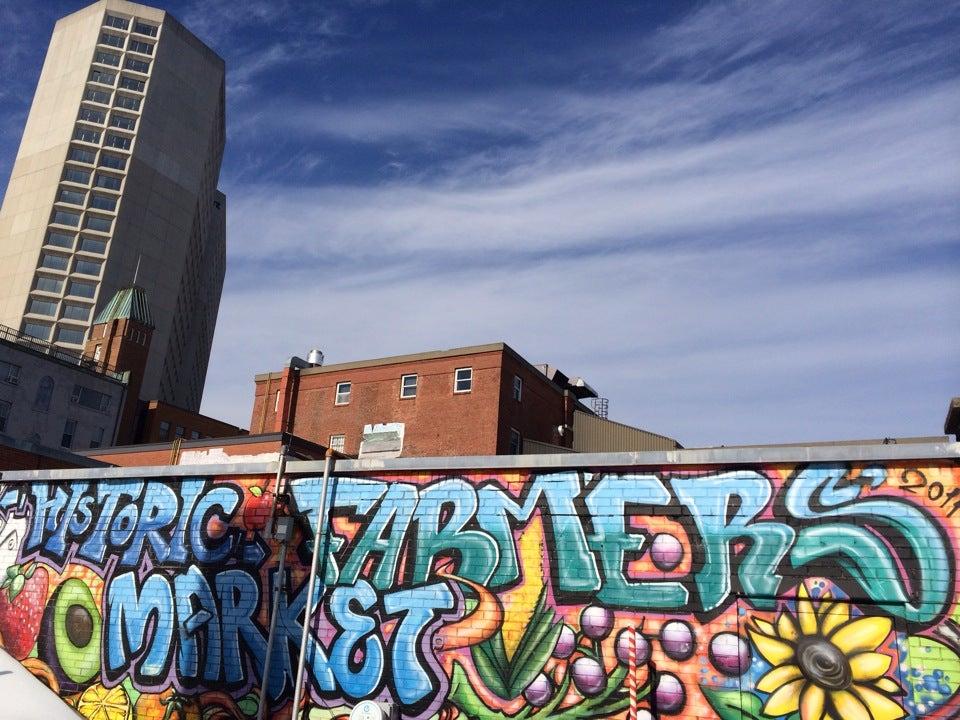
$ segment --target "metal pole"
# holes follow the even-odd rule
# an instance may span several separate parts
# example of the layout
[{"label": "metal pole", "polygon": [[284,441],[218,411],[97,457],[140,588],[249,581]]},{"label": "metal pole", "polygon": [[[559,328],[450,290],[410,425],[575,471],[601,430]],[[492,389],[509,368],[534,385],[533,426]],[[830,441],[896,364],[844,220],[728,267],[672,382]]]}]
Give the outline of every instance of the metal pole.
[{"label": "metal pole", "polygon": [[[291,720],[295,720],[299,713],[307,645],[310,632],[311,616],[313,609],[312,595],[316,577],[321,548],[321,539],[325,535],[327,522],[326,501],[330,474],[334,463],[334,450],[327,449],[320,497],[317,509],[317,525],[315,533],[313,552],[307,589],[305,613],[294,688],[293,704]],[[322,592],[317,604],[322,602]]]},{"label": "metal pole", "polygon": [[[286,536],[280,543],[280,555],[277,574],[274,579],[274,594],[272,602],[271,616],[267,640],[265,659],[261,682],[260,702],[258,708],[257,720],[265,720],[270,701],[268,692],[271,661],[280,596],[285,587],[284,572],[287,541]],[[274,509],[281,489],[280,484],[285,470],[286,454],[287,447],[283,446],[280,453],[277,470],[274,502],[267,525],[265,535],[269,538],[273,536]]]}]

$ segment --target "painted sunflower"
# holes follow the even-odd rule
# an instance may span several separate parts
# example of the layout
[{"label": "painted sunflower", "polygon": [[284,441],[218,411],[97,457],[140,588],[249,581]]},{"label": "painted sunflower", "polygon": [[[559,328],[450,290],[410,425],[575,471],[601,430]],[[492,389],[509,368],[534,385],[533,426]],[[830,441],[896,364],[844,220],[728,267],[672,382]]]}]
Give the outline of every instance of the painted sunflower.
[{"label": "painted sunflower", "polygon": [[882,617],[862,617],[851,619],[849,602],[832,601],[830,593],[825,593],[815,609],[805,586],[801,584],[797,593],[796,616],[786,610],[781,611],[774,624],[756,617],[748,632],[757,650],[773,667],[757,682],[756,689],[770,694],[763,708],[765,714],[778,717],[799,711],[801,720],[898,720],[907,714],[892,697],[903,693],[897,682],[885,676],[891,665],[892,657],[876,651],[886,640],[893,628],[891,619]]}]

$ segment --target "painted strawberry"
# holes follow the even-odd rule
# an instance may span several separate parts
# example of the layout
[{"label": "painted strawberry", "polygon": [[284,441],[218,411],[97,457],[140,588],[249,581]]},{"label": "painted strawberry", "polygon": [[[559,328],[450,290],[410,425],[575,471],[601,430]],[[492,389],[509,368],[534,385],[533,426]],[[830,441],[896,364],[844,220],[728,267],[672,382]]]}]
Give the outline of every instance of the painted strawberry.
[{"label": "painted strawberry", "polygon": [[33,563],[25,565],[13,565],[7,568],[6,574],[0,587],[0,633],[2,633],[6,651],[17,659],[22,660],[28,656],[36,642],[46,601],[49,582],[48,573],[44,567]]},{"label": "painted strawberry", "polygon": [[262,487],[255,485],[249,488],[249,495],[246,499],[242,513],[244,527],[248,530],[263,530],[269,519],[272,504],[273,494]]}]

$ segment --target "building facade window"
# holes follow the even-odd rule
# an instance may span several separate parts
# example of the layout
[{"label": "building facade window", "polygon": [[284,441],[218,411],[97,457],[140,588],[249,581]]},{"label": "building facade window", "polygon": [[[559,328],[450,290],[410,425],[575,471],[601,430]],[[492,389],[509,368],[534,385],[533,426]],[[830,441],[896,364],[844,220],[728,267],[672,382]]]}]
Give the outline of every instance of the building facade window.
[{"label": "building facade window", "polygon": [[117,198],[103,195],[94,194],[91,198],[90,207],[101,210],[110,211],[115,211],[117,203]]},{"label": "building facade window", "polygon": [[86,219],[85,228],[99,232],[109,233],[111,228],[112,222],[109,218],[88,215]]},{"label": "building facade window", "polygon": [[131,138],[113,134],[107,134],[105,141],[105,146],[120,149],[128,150],[131,146]]},{"label": "building facade window", "polygon": [[76,213],[73,213],[62,210],[55,210],[53,214],[52,221],[55,224],[65,225],[67,226],[76,227],[79,225],[80,215]]},{"label": "building facade window", "polygon": [[24,334],[37,339],[44,340],[48,340],[50,333],[50,325],[34,322],[24,322],[23,329]]},{"label": "building facade window", "polygon": [[123,115],[113,114],[110,119],[110,126],[132,131],[135,130],[136,124],[136,119],[134,118]]},{"label": "building facade window", "polygon": [[413,398],[417,396],[418,379],[418,375],[416,374],[401,375],[401,383],[400,398]]},{"label": "building facade window", "polygon": [[101,427],[96,427],[93,431],[91,437],[90,448],[98,448],[102,445],[105,433],[105,428]]},{"label": "building facade window", "polygon": [[124,64],[124,68],[138,72],[145,73],[149,73],[150,63],[147,61],[141,60],[131,57],[127,57]]},{"label": "building facade window", "polygon": [[138,92],[143,92],[145,88],[145,82],[137,79],[125,76],[121,76],[120,85],[121,88]]},{"label": "building facade window", "polygon": [[65,188],[61,188],[57,197],[57,202],[78,205],[83,205],[86,198],[86,193],[84,192]]},{"label": "building facade window", "polygon": [[83,236],[82,235],[79,250],[85,252],[99,254],[104,254],[106,249],[106,241],[100,239]]},{"label": "building facade window", "polygon": [[95,362],[101,360],[102,350],[102,344],[96,344],[93,358]]},{"label": "building facade window", "polygon": [[336,434],[330,436],[329,441],[329,448],[338,452],[344,452],[345,446],[345,434]]},{"label": "building facade window", "polygon": [[140,111],[141,100],[137,98],[118,94],[115,102],[115,106],[121,108],[134,111]]},{"label": "building facade window", "polygon": [[90,409],[106,412],[110,404],[111,396],[105,393],[77,384],[75,384],[71,397],[71,402]]},{"label": "building facade window", "polygon": [[138,21],[134,25],[134,32],[152,37],[156,37],[158,28],[152,25]]},{"label": "building facade window", "polygon": [[103,124],[106,118],[106,115],[103,111],[91,108],[81,107],[78,116],[78,120],[99,124]]},{"label": "building facade window", "polygon": [[124,30],[127,30],[129,26],[129,21],[126,19],[121,17],[107,14],[104,23],[105,26],[112,27]]},{"label": "building facade window", "polygon": [[12,363],[4,361],[0,361],[0,380],[5,383],[12,385],[19,385],[22,367]]},{"label": "building facade window", "polygon": [[177,425],[175,428],[175,437],[178,438],[183,438],[185,430],[184,427]]},{"label": "building facade window", "polygon": [[74,272],[80,274],[95,276],[100,275],[101,266],[101,262],[90,260],[83,260],[78,257],[75,261],[74,266]]},{"label": "building facade window", "polygon": [[472,391],[473,375],[472,368],[459,368],[455,370],[454,393],[468,393]]},{"label": "building facade window", "polygon": [[47,245],[61,248],[72,249],[74,244],[75,236],[73,235],[60,232],[50,232],[47,236],[46,243]]},{"label": "building facade window", "polygon": [[106,85],[113,85],[116,79],[116,74],[100,70],[94,69],[90,71],[89,79],[90,81]]},{"label": "building facade window", "polygon": [[95,144],[99,142],[101,135],[99,131],[94,130],[84,127],[77,127],[74,132],[73,139],[84,142]]},{"label": "building facade window", "polygon": [[12,404],[11,402],[0,400],[0,432],[6,432],[8,421],[11,412]]},{"label": "building facade window", "polygon": [[95,181],[96,187],[110,190],[119,191],[121,188],[122,179],[112,175],[101,173],[97,173]]},{"label": "building facade window", "polygon": [[54,293],[58,294],[61,292],[63,285],[63,281],[60,279],[44,276],[38,276],[37,279],[35,289],[39,291]]},{"label": "building facade window", "polygon": [[67,319],[83,321],[87,321],[89,318],[90,310],[89,306],[65,303],[63,307],[63,312],[62,317]]},{"label": "building facade window", "polygon": [[352,391],[352,384],[348,381],[337,383],[336,388],[335,401],[335,405],[345,405],[349,403]]},{"label": "building facade window", "polygon": [[105,32],[101,34],[100,43],[117,48],[123,48],[124,40],[123,36]]},{"label": "building facade window", "polygon": [[84,92],[83,100],[104,104],[109,104],[112,92],[110,92],[94,88],[89,88]]},{"label": "building facade window", "polygon": [[57,303],[52,301],[36,299],[31,299],[30,303],[27,310],[27,313],[48,316],[54,316],[56,312]]},{"label": "building facade window", "polygon": [[74,161],[93,165],[95,159],[95,152],[79,147],[71,147],[68,159]]},{"label": "building facade window", "polygon": [[44,376],[39,382],[33,405],[33,410],[41,412],[49,412],[49,409],[55,384],[52,376]]},{"label": "building facade window", "polygon": [[79,345],[83,344],[85,340],[85,331],[81,329],[64,327],[58,329],[56,338],[57,342]]},{"label": "building facade window", "polygon": [[40,266],[48,269],[66,271],[68,264],[68,259],[62,255],[58,255],[45,253],[42,258]]},{"label": "building facade window", "polygon": [[69,418],[65,423],[61,441],[61,446],[68,449],[72,447],[73,441],[77,427],[77,421]]},{"label": "building facade window", "polygon": [[192,440],[196,440],[200,439],[200,432],[194,430],[190,432],[190,439]]},{"label": "building facade window", "polygon": [[65,168],[64,177],[64,181],[85,185],[89,183],[91,173],[89,171],[69,166]]},{"label": "building facade window", "polygon": [[96,285],[91,283],[76,281],[72,281],[69,283],[67,295],[93,299],[96,293]]},{"label": "building facade window", "polygon": [[521,402],[522,400],[522,386],[523,388],[522,378],[514,374],[513,381],[513,389],[512,393],[514,401]]},{"label": "building facade window", "polygon": [[114,53],[103,51],[96,51],[94,58],[94,62],[111,66],[119,66],[120,60],[120,56]]},{"label": "building facade window", "polygon": [[131,39],[128,45],[128,50],[148,55],[153,55],[153,44],[133,39]]},{"label": "building facade window", "polygon": [[509,454],[514,455],[518,455],[522,453],[522,447],[523,443],[521,434],[516,429],[510,428],[509,449]]},{"label": "building facade window", "polygon": [[159,426],[158,436],[160,440],[168,440],[170,436],[170,423],[166,421],[160,421]]}]

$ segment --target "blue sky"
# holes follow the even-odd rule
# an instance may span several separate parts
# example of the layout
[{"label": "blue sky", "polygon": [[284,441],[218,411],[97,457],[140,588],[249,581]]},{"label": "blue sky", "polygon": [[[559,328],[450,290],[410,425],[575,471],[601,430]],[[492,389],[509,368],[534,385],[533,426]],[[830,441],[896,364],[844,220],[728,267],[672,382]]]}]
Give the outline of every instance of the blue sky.
[{"label": "blue sky", "polygon": [[[676,437],[687,445],[938,434],[950,396],[960,394],[960,60],[958,3],[792,2],[713,3],[439,2],[171,0],[166,7],[226,59],[228,68],[228,143],[220,185],[228,196],[228,273],[203,407],[204,412],[247,425],[252,404],[253,377],[316,345],[334,362],[504,340],[533,362],[549,362],[586,379],[610,400],[610,417]],[[0,1],[0,180],[8,176],[53,21],[85,3]]]}]

